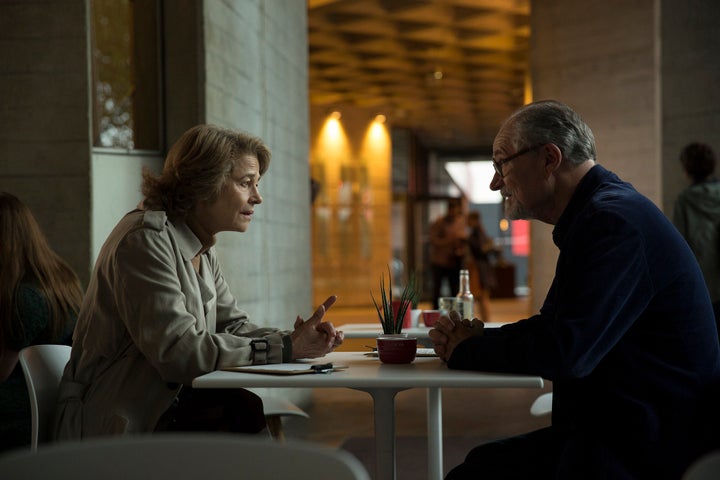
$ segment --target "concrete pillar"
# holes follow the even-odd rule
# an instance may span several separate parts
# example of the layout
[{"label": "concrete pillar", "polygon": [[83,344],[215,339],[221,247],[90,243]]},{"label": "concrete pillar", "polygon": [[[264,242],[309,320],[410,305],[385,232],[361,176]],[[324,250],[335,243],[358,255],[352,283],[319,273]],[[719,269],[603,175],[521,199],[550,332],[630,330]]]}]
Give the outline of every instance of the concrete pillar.
[{"label": "concrete pillar", "polygon": [[[720,20],[720,4],[713,0],[694,0],[688,3],[669,0],[616,0],[578,2],[574,0],[534,0],[532,4],[531,24],[532,32],[531,73],[534,99],[554,98],[570,105],[582,115],[595,134],[599,162],[628,181],[671,216],[673,200],[685,184],[677,159],[680,150],[685,143],[694,140],[709,142],[717,149],[720,145],[720,66],[717,55],[720,39],[715,28]],[[550,237],[551,227],[533,221],[532,231],[531,285],[533,289],[533,312],[540,307],[553,276],[557,251]]]},{"label": "concrete pillar", "polygon": [[[689,0],[680,2],[675,0],[662,0],[660,17],[661,49],[660,57],[662,113],[662,183],[663,187],[662,206],[667,215],[672,215],[673,204],[680,191],[688,185],[679,161],[679,153],[686,144],[695,141],[709,143],[720,157],[720,38],[718,31],[720,20],[720,3],[716,0]],[[720,175],[720,165],[716,173]]]},{"label": "concrete pillar", "polygon": [[29,0],[20,2],[0,2],[0,50],[1,54],[0,83],[0,189],[16,195],[31,208],[54,250],[70,264],[85,285],[91,268],[91,224],[90,166],[91,154],[90,121],[89,54],[87,34],[88,16],[86,0],[69,0],[54,2]]}]

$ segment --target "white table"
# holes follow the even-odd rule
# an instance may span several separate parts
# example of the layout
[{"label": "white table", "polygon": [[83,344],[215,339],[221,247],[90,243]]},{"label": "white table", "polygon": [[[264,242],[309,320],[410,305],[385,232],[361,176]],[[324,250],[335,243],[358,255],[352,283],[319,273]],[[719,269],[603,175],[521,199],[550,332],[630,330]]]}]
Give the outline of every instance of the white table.
[{"label": "white table", "polygon": [[349,365],[348,369],[327,374],[311,374],[286,376],[222,371],[216,371],[196,378],[192,384],[194,388],[251,388],[255,387],[310,388],[350,388],[366,392],[371,395],[374,403],[374,418],[376,453],[376,480],[390,480],[396,478],[395,456],[395,411],[394,400],[397,393],[410,388],[427,388],[428,460],[428,479],[441,480],[443,475],[442,458],[442,415],[441,388],[543,388],[543,381],[541,377],[456,370],[451,370],[438,358],[418,358],[411,364],[395,365],[383,364],[375,357],[369,357],[363,352],[334,352],[320,359],[316,359],[307,363],[332,363],[338,365]]},{"label": "white table", "polygon": [[[383,333],[382,327],[379,322],[374,323],[352,323],[336,326],[336,329],[344,332],[344,338],[375,338]],[[420,326],[418,327],[403,328],[402,332],[418,338],[419,339],[429,339],[428,333],[431,329],[428,327]]]},{"label": "white table", "polygon": [[[335,327],[344,332],[345,338],[374,338],[383,333],[382,328],[379,322],[373,323],[349,323]],[[429,339],[429,334],[431,327],[419,326],[417,327],[403,328],[402,332],[416,337],[421,340],[425,340]],[[510,322],[485,322],[485,328],[497,328]]]}]

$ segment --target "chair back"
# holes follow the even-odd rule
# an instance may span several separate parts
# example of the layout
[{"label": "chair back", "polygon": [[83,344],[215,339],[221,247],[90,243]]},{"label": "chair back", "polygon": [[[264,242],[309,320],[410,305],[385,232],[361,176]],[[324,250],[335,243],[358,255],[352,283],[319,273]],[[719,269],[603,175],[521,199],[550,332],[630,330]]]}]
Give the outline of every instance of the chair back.
[{"label": "chair back", "polygon": [[34,345],[22,349],[19,354],[19,359],[27,385],[30,401],[32,422],[31,439],[31,448],[34,452],[40,443],[46,442],[49,438],[50,425],[56,406],[59,385],[65,366],[70,358],[71,346],[48,344],[46,345]]},{"label": "chair back", "polygon": [[142,434],[113,437],[101,437],[44,445],[35,452],[20,449],[0,456],[0,470],[3,480],[36,480],[51,478],[55,480],[122,480],[138,478],[161,480],[195,479],[202,478],[218,480],[246,478],[256,480],[273,480],[277,479],[310,480],[326,479],[341,480],[371,480],[368,472],[356,457],[345,451],[311,443],[298,441],[279,443],[264,437],[236,434],[198,433],[174,434]]},{"label": "chair back", "polygon": [[548,392],[538,396],[534,401],[531,406],[530,413],[534,416],[538,417],[550,414],[552,413],[552,402],[553,396],[552,392]]},{"label": "chair back", "polygon": [[720,451],[715,451],[705,455],[693,463],[683,475],[682,480],[717,480],[720,476]]}]

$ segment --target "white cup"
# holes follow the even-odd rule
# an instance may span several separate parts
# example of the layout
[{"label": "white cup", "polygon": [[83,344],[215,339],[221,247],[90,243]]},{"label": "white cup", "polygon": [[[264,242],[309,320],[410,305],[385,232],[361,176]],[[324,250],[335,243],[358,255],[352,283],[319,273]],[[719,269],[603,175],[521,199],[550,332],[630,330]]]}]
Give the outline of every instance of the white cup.
[{"label": "white cup", "polygon": [[411,327],[414,328],[419,326],[419,320],[422,313],[422,309],[412,309],[411,312]]}]

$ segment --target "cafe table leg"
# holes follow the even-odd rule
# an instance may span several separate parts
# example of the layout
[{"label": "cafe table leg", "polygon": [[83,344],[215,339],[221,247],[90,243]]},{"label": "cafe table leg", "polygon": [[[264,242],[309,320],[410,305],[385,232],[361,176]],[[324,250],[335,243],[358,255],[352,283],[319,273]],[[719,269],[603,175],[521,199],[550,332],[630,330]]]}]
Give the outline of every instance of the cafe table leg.
[{"label": "cafe table leg", "polygon": [[427,421],[428,443],[428,480],[442,480],[443,476],[443,449],[442,426],[442,400],[441,389],[436,387],[432,387],[427,389]]},{"label": "cafe table leg", "polygon": [[373,399],[376,464],[376,480],[396,480],[395,437],[395,409],[394,400],[397,393],[406,389],[374,388],[361,388],[353,387],[354,389],[364,391],[370,394]]}]

